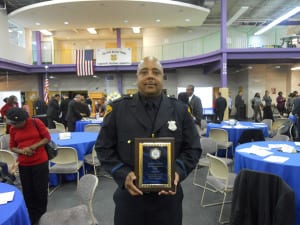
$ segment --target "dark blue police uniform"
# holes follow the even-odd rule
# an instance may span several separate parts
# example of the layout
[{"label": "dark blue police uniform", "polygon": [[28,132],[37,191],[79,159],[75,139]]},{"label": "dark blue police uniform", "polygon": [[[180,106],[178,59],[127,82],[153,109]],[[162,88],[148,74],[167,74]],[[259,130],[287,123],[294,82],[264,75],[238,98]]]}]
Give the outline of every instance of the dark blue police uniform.
[{"label": "dark blue police uniform", "polygon": [[[107,109],[109,113],[105,116],[100,134],[96,142],[96,150],[99,158],[104,169],[110,173],[118,184],[118,188],[114,194],[114,201],[116,205],[115,212],[115,225],[182,225],[182,205],[183,193],[180,185],[178,185],[176,195],[162,195],[160,196],[156,193],[145,193],[141,196],[131,196],[124,187],[125,178],[129,172],[134,171],[134,150],[135,146],[134,139],[137,137],[143,138],[150,137],[175,137],[175,170],[179,175],[182,182],[194,168],[201,154],[200,141],[193,119],[185,105],[176,99],[162,95],[157,114],[154,121],[148,116],[144,105],[140,95],[136,94],[129,97],[124,97],[112,103]],[[175,121],[175,129],[169,125],[169,121]]]}]

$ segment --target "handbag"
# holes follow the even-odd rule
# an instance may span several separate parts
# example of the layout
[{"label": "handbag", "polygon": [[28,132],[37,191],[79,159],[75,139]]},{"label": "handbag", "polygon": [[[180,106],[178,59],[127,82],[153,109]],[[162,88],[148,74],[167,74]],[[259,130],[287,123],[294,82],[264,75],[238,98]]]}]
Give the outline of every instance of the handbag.
[{"label": "handbag", "polygon": [[[48,160],[50,160],[56,157],[57,155],[57,147],[56,143],[51,140],[45,145],[45,148],[48,156]],[[40,133],[40,131],[37,125],[36,124],[35,119],[33,119],[34,126],[36,127],[41,137],[42,138],[41,134]]]},{"label": "handbag", "polygon": [[45,146],[46,151],[48,156],[48,160],[50,160],[56,157],[57,155],[57,146],[51,139]]}]

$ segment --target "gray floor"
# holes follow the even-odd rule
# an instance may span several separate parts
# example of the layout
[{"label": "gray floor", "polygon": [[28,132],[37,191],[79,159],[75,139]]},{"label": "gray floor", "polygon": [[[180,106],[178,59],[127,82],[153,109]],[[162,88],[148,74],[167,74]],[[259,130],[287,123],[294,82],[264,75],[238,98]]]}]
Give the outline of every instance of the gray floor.
[{"label": "gray floor", "polygon": [[[193,177],[193,172],[182,184],[184,190],[183,211],[183,225],[214,225],[218,224],[218,218],[220,210],[220,205],[204,208],[200,206],[200,202],[202,193],[202,189],[193,185],[192,183]],[[99,183],[94,200],[94,211],[95,215],[98,220],[100,225],[113,225],[114,204],[112,198],[113,193],[116,187],[115,181],[102,176],[99,179]],[[56,209],[61,209],[71,207],[79,204],[79,199],[76,194],[76,182],[68,182],[70,183],[65,183],[49,197],[48,207],[48,211],[52,211]],[[207,198],[209,202],[211,199],[219,201],[222,199],[222,195],[208,192]],[[228,219],[230,210],[230,204],[226,204],[224,211],[224,219]],[[205,177],[206,172],[206,168],[200,168],[200,177]]]}]

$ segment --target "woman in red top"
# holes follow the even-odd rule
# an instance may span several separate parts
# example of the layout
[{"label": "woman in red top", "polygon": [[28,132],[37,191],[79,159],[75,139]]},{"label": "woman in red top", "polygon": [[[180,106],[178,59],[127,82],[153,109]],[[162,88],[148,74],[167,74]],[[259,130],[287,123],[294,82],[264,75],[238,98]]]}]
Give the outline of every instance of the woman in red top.
[{"label": "woman in red top", "polygon": [[[6,114],[7,110],[13,107],[18,107],[18,102],[17,102],[18,100],[16,96],[12,95],[8,97],[5,105],[1,108],[0,112],[1,112],[2,117],[6,118]],[[8,124],[6,124],[6,131],[7,135],[9,133],[10,125]]]},{"label": "woman in red top", "polygon": [[18,154],[19,170],[23,193],[24,197],[31,221],[32,225],[37,224],[40,218],[47,210],[48,190],[48,177],[49,173],[48,164],[48,157],[44,146],[48,143],[51,138],[47,129],[41,120],[29,118],[28,114],[24,109],[13,107],[6,111],[6,122],[11,125],[10,132],[10,142],[9,146],[12,151]]}]

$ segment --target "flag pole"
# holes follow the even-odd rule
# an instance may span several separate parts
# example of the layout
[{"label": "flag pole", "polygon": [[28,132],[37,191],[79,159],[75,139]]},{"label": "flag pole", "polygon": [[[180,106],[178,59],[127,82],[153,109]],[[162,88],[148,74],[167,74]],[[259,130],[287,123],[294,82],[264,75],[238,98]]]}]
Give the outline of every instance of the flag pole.
[{"label": "flag pole", "polygon": [[44,100],[46,104],[48,104],[49,98],[49,89],[48,74],[48,67],[49,69],[48,65],[45,65],[45,74],[44,89]]}]

